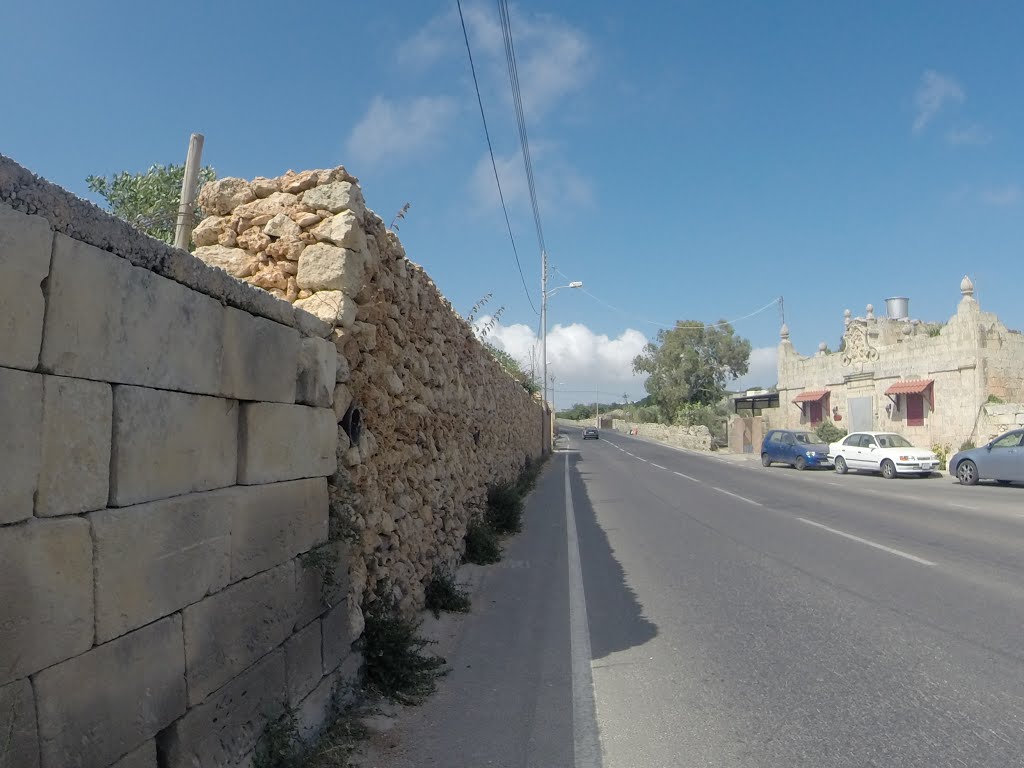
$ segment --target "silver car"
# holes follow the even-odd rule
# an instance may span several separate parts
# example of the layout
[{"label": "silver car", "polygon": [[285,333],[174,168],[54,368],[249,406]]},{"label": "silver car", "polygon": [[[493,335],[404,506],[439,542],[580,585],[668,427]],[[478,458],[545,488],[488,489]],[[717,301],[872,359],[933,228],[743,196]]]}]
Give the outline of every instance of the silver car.
[{"label": "silver car", "polygon": [[954,474],[962,485],[975,485],[981,480],[995,480],[1003,485],[1013,482],[1024,482],[1024,429],[1017,429],[1009,432],[980,447],[958,452],[949,462],[949,471]]}]

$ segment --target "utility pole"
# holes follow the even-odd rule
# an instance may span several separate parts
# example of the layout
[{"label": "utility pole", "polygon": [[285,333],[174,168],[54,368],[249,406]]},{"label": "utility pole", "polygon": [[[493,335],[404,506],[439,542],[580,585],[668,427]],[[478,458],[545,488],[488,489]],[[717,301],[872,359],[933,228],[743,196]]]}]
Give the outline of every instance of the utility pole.
[{"label": "utility pole", "polygon": [[187,251],[191,238],[191,234],[194,222],[192,220],[197,193],[198,179],[204,139],[202,134],[192,133],[190,139],[184,173],[174,240],[174,247]]},{"label": "utility pole", "polygon": [[547,326],[547,290],[548,268],[547,256],[546,251],[542,251],[542,302],[541,315],[542,337],[542,379],[544,391],[544,402],[547,403],[547,383],[548,379],[547,372],[547,353],[546,348]]}]

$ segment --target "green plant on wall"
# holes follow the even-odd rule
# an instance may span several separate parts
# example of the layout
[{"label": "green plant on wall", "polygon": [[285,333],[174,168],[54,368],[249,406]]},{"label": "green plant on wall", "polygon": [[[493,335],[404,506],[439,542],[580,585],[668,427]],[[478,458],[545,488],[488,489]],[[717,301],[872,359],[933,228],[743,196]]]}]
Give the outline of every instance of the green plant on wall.
[{"label": "green plant on wall", "polygon": [[949,444],[936,444],[932,446],[932,450],[938,458],[939,462],[939,470],[946,471],[948,464],[948,460],[952,451],[952,446]]},{"label": "green plant on wall", "polygon": [[840,440],[848,434],[847,430],[837,427],[831,420],[825,420],[816,428],[816,434],[822,442],[831,444]]}]

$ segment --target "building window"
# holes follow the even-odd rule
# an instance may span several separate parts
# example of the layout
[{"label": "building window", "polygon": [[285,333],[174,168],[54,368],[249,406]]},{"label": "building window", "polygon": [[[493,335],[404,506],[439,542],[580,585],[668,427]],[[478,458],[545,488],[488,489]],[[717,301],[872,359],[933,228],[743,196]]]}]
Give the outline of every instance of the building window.
[{"label": "building window", "polygon": [[919,426],[924,426],[924,398],[922,394],[906,394],[906,415],[908,427]]}]

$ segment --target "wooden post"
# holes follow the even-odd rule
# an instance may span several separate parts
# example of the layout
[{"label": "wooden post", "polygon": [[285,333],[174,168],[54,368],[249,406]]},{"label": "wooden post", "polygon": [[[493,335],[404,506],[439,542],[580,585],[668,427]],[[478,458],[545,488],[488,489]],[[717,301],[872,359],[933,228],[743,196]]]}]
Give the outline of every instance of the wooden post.
[{"label": "wooden post", "polygon": [[193,225],[192,219],[196,197],[198,192],[198,178],[201,160],[204,138],[202,134],[191,134],[185,167],[175,234],[174,247],[180,249],[187,250],[190,242]]}]

